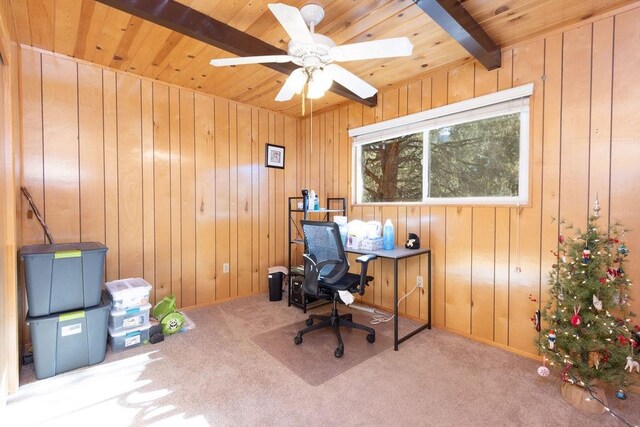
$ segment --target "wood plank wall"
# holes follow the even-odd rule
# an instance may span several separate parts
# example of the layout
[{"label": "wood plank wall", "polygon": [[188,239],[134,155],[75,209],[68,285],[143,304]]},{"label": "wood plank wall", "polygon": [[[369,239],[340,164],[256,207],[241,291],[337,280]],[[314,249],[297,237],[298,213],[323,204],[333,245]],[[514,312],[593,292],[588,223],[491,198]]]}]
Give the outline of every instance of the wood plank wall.
[{"label": "wood plank wall", "polygon": [[19,82],[18,78],[20,57],[20,51],[15,42],[15,29],[13,13],[7,0],[0,0],[0,166],[0,332],[0,404],[0,413],[5,405],[7,395],[18,390],[20,361],[19,344],[19,331],[22,323],[19,319],[18,309],[17,262],[17,247],[20,236],[19,220],[16,216],[17,201],[20,196],[19,190],[20,116]]},{"label": "wood plank wall", "polygon": [[[117,72],[67,58],[23,47],[21,72],[23,111],[22,184],[29,188],[57,242],[98,241],[107,244],[106,280],[141,276],[154,285],[151,300],[157,301],[173,292],[180,307],[204,305],[231,298],[263,292],[267,289],[267,267],[285,264],[286,196],[296,192],[296,162],[297,119],[241,104]],[[44,243],[44,235],[36,219],[27,217],[28,206],[22,203],[22,245]],[[286,169],[264,168],[266,142],[286,146]],[[223,263],[230,263],[229,273],[223,273]]]},{"label": "wood plank wall", "polygon": [[[350,205],[348,215],[352,219],[385,221],[388,217],[395,223],[397,244],[402,244],[408,232],[418,232],[423,244],[433,249],[433,317],[435,325],[524,354],[536,355],[533,341],[536,333],[530,319],[544,298],[547,275],[554,260],[551,251],[557,248],[558,218],[583,229],[596,196],[601,203],[602,227],[619,219],[632,231],[626,237],[631,251],[628,267],[630,277],[640,282],[640,215],[637,207],[640,203],[640,169],[636,166],[640,155],[640,89],[635,78],[640,65],[637,49],[640,44],[640,7],[541,39],[524,43],[503,51],[503,67],[490,73],[477,63],[468,63],[380,93],[378,106],[372,109],[355,103],[314,115],[312,124],[308,116],[303,120],[298,145],[298,177],[323,196],[350,196],[351,144],[347,129],[398,117],[532,82],[535,87],[531,105],[531,204],[526,207],[388,206],[371,207]],[[366,302],[392,310],[392,266],[377,260],[373,271],[376,281],[363,297]],[[414,287],[417,275],[426,276],[426,260],[408,260],[400,270],[400,296]],[[400,307],[402,313],[425,320],[427,312],[426,295],[414,293]],[[635,288],[632,309],[640,313],[640,292]]]}]

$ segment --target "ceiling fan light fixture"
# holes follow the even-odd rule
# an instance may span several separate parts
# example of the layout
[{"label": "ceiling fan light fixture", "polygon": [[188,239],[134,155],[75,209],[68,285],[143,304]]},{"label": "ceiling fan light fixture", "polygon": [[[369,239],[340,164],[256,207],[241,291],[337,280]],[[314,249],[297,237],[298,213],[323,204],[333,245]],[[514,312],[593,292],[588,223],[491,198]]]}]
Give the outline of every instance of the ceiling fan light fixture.
[{"label": "ceiling fan light fixture", "polygon": [[322,91],[326,91],[332,86],[333,80],[327,72],[322,69],[316,69],[313,73],[311,78],[315,85],[317,85]]},{"label": "ceiling fan light fixture", "polygon": [[321,88],[318,84],[314,84],[314,82],[310,81],[308,85],[307,98],[312,99],[317,99],[321,98],[325,95],[325,91],[321,89]]},{"label": "ceiling fan light fixture", "polygon": [[308,78],[306,74],[303,72],[296,72],[301,69],[297,69],[290,75],[291,81],[292,79],[291,84],[294,89],[295,94],[300,95]]},{"label": "ceiling fan light fixture", "polygon": [[318,99],[324,96],[325,92],[332,86],[333,80],[327,72],[320,68],[316,68],[306,72],[309,76],[307,97],[310,99]]}]

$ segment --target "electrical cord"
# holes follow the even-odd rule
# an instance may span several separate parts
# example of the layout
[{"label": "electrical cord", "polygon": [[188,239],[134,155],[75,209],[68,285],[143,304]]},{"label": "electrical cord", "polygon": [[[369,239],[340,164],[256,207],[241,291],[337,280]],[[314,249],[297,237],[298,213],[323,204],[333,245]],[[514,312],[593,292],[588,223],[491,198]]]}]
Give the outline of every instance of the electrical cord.
[{"label": "electrical cord", "polygon": [[[393,319],[395,315],[389,315],[388,313],[374,309],[373,319],[369,322],[373,325],[377,325],[377,324],[389,322]],[[415,291],[419,287],[416,283],[416,286],[408,293],[403,296],[403,297],[399,299],[397,305],[399,306],[401,302]]]},{"label": "electrical cord", "polygon": [[584,400],[594,400],[601,404],[608,413],[619,420],[624,424],[629,427],[638,427],[638,425],[631,424],[624,418],[613,411],[611,409],[605,402],[596,396],[593,391],[591,387],[579,381],[575,376],[570,374],[568,382],[571,384],[575,384],[585,389],[590,393],[590,397]]},{"label": "electrical cord", "polygon": [[634,425],[630,423],[625,419],[611,410],[609,406],[608,406],[600,399],[595,395],[590,387],[585,385],[584,388],[586,388],[589,393],[591,397],[590,399],[594,400],[602,404],[606,411],[615,418],[619,419],[622,423],[629,427],[637,427],[637,425],[634,426]]}]

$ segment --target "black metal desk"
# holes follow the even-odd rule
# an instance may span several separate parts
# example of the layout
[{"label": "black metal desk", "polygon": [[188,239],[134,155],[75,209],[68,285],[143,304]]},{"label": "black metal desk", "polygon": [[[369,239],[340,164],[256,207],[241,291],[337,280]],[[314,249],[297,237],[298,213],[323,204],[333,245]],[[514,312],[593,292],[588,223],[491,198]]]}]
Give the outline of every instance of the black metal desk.
[{"label": "black metal desk", "polygon": [[[411,249],[396,246],[393,250],[380,250],[376,251],[350,248],[345,247],[345,252],[357,254],[373,254],[380,258],[393,260],[394,290],[394,350],[398,351],[398,347],[400,343],[408,339],[417,333],[425,329],[431,329],[431,252],[430,248]],[[425,254],[428,256],[427,289],[427,300],[428,314],[427,323],[419,327],[401,338],[398,338],[398,261],[404,259]]]}]

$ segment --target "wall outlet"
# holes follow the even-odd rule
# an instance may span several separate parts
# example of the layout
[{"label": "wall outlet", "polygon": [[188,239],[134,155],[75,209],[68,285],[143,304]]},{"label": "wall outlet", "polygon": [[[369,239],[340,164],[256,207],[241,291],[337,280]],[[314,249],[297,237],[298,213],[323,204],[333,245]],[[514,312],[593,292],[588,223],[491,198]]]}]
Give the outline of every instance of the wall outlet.
[{"label": "wall outlet", "polygon": [[416,284],[418,288],[422,288],[424,287],[424,283],[423,278],[422,276],[417,276],[416,280]]},{"label": "wall outlet", "polygon": [[229,263],[224,263],[223,266],[223,273],[229,273],[230,267],[229,268]]}]

